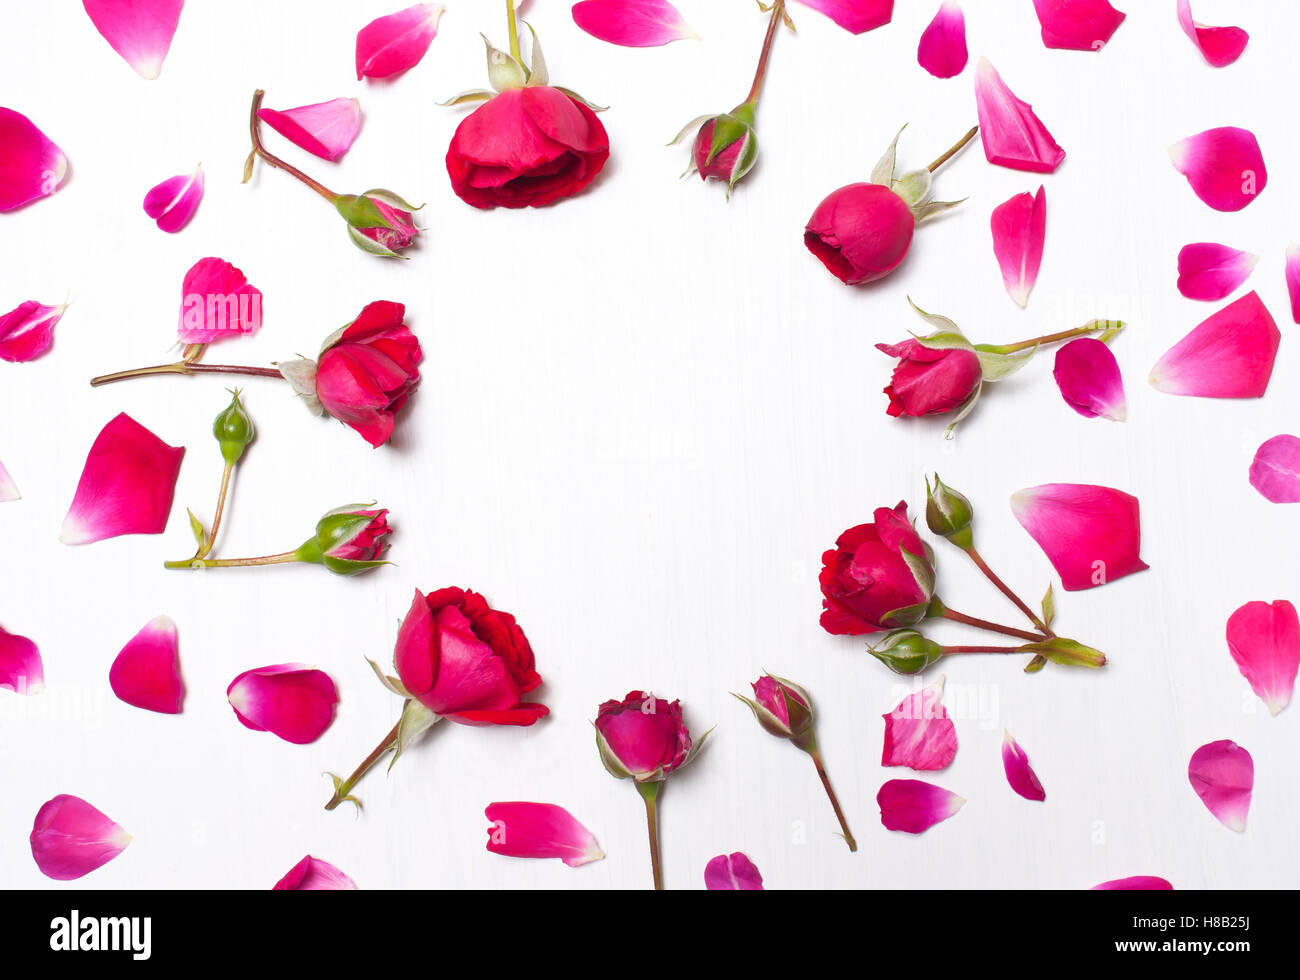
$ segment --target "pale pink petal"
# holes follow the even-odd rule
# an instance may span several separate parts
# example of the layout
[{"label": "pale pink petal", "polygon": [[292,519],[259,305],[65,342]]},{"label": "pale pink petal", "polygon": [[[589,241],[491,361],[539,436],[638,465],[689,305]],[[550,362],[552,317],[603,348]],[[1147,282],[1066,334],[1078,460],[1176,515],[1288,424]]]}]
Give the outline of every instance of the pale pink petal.
[{"label": "pale pink petal", "polygon": [[157,79],[177,28],[184,0],[83,0],[84,7],[95,27],[115,51],[144,79]]},{"label": "pale pink petal", "polygon": [[49,878],[65,881],[79,879],[100,867],[120,854],[131,841],[131,835],[101,812],[82,799],[69,795],[58,795],[44,804],[37,813],[29,840],[34,858],[41,872]]},{"label": "pale pink petal", "polygon": [[338,699],[337,689],[331,678],[323,671],[300,664],[281,664],[245,671],[232,681],[227,690],[228,700],[240,722],[254,731],[268,731],[291,743],[308,744],[320,737],[332,724]]},{"label": "pale pink petal", "polygon": [[1008,731],[1004,730],[1004,739],[1002,747],[1002,758],[1005,774],[1009,784],[1015,793],[1026,799],[1033,801],[1045,801],[1045,792],[1025,753]]},{"label": "pale pink petal", "polygon": [[1207,62],[1214,67],[1223,67],[1231,64],[1239,58],[1249,41],[1249,33],[1238,27],[1210,27],[1201,25],[1194,21],[1189,0],[1178,0],[1177,10],[1179,22],[1185,34],[1191,39]]},{"label": "pale pink petal", "polygon": [[126,414],[121,412],[103,428],[92,445],[59,538],[65,544],[85,544],[125,534],[160,534],[165,530],[185,448],[169,446]]},{"label": "pale pink petal", "polygon": [[352,98],[337,98],[330,101],[281,111],[264,108],[258,111],[259,118],[299,147],[328,161],[336,161],[350,149],[359,134],[362,120],[359,100]]},{"label": "pale pink petal", "polygon": [[1205,320],[1161,357],[1152,370],[1149,381],[1156,389],[1168,394],[1220,398],[1243,398],[1262,397],[1268,388],[1281,335],[1271,315],[1256,293],[1252,291]]},{"label": "pale pink petal", "polygon": [[1164,878],[1153,876],[1134,876],[1126,878],[1110,880],[1093,886],[1091,890],[1173,890],[1172,884]]},{"label": "pale pink petal", "polygon": [[1006,290],[1016,303],[1024,309],[1038,275],[1045,243],[1046,215],[1045,188],[1040,185],[1036,195],[1025,193],[1017,195],[995,208],[991,217],[991,228],[995,255],[1000,266]]},{"label": "pale pink petal", "polygon": [[917,56],[919,65],[933,76],[939,78],[951,78],[961,73],[967,65],[968,59],[964,15],[956,0],[943,0],[937,13],[922,35],[919,43]]},{"label": "pale pink petal", "polygon": [[143,211],[154,220],[161,231],[175,233],[183,229],[194,216],[203,197],[205,180],[201,164],[191,174],[174,176],[153,187],[146,195],[143,202]]},{"label": "pale pink petal", "polygon": [[1256,454],[1250,468],[1249,477],[1251,485],[1268,500],[1274,503],[1300,503],[1300,438],[1290,435],[1279,435],[1262,444]]},{"label": "pale pink petal", "polygon": [[156,617],[137,633],[118,654],[110,668],[109,681],[114,694],[127,704],[159,713],[178,714],[182,709],[184,690],[180,674],[177,627],[166,615]]},{"label": "pale pink petal", "polygon": [[893,7],[893,0],[797,0],[802,4],[824,14],[841,27],[855,34],[861,34],[889,23],[892,17]]},{"label": "pale pink petal", "polygon": [[1011,506],[1017,520],[1041,547],[1060,576],[1066,591],[1077,591],[1096,587],[1148,568],[1140,557],[1140,519],[1138,498],[1118,490],[1102,486],[1071,484],[1048,484],[1019,491],[1011,497]]},{"label": "pale pink petal", "polygon": [[735,852],[729,855],[720,855],[710,860],[706,866],[704,876],[707,890],[764,890],[762,877],[760,871],[743,852]]},{"label": "pale pink petal", "polygon": [[1107,344],[1095,338],[1083,337],[1069,342],[1058,350],[1055,360],[1054,376],[1065,402],[1078,413],[1086,417],[1102,417],[1115,421],[1124,421],[1126,417],[1126,398],[1120,369],[1113,353]]},{"label": "pale pink petal", "polygon": [[1249,752],[1230,740],[1219,740],[1202,746],[1192,755],[1188,769],[1188,777],[1194,790],[1215,818],[1228,828],[1237,832],[1244,832],[1253,788],[1254,766]]},{"label": "pale pink petal", "polygon": [[37,645],[29,638],[9,633],[0,627],[0,687],[21,695],[32,695],[41,693],[45,690],[43,665]]},{"label": "pale pink petal", "polygon": [[7,212],[54,193],[67,175],[68,163],[62,150],[45,136],[25,115],[0,106],[0,212]]},{"label": "pale pink petal", "polygon": [[613,44],[630,47],[648,47],[664,45],[676,40],[698,37],[675,7],[666,0],[584,0],[572,6],[572,17],[577,26],[594,37]]},{"label": "pale pink petal", "polygon": [[1287,248],[1285,274],[1294,323],[1300,324],[1300,246],[1293,242]]},{"label": "pale pink petal", "polygon": [[1,462],[0,465],[0,502],[9,502],[21,499],[21,495],[16,484]]},{"label": "pale pink petal", "polygon": [[966,801],[961,797],[944,788],[924,781],[909,779],[891,779],[883,785],[876,796],[881,813],[881,822],[887,829],[919,834],[954,815]]},{"label": "pale pink petal", "polygon": [[193,265],[184,277],[178,333],[178,340],[184,344],[208,344],[222,339],[255,333],[262,325],[262,292],[248,283],[242,271],[223,259],[205,256]]},{"label": "pale pink petal", "polygon": [[357,886],[352,879],[335,866],[327,862],[308,855],[299,862],[283,877],[274,885],[272,890],[356,890]]},{"label": "pale pink petal", "polygon": [[1293,604],[1283,599],[1271,603],[1256,601],[1247,603],[1236,610],[1227,621],[1226,636],[1231,656],[1257,696],[1268,706],[1271,715],[1275,716],[1290,703],[1300,663],[1300,619]]},{"label": "pale pink petal", "polygon": [[1065,158],[1065,151],[1059,146],[1028,104],[1017,98],[1005,84],[987,59],[981,58],[976,71],[975,89],[980,132],[988,162],[1013,169],[1044,173],[1054,172]]},{"label": "pale pink petal", "polygon": [[34,301],[26,301],[10,312],[0,316],[0,360],[12,362],[26,362],[41,356],[49,350],[53,343],[53,332],[67,308],[66,304],[58,306],[47,306]]},{"label": "pale pink petal", "polygon": [[1105,45],[1127,16],[1105,0],[1034,0],[1034,5],[1041,27],[1042,40],[1046,47],[1059,49],[1097,51]]},{"label": "pale pink petal", "polygon": [[1205,131],[1177,142],[1168,151],[1175,169],[1186,177],[1194,192],[1206,204],[1219,212],[1237,212],[1250,204],[1267,187],[1268,173],[1257,138],[1250,130],[1234,127],[1220,127]]},{"label": "pale pink petal", "polygon": [[881,766],[905,766],[918,771],[930,771],[944,769],[952,762],[957,750],[956,729],[941,701],[945,677],[941,676],[934,684],[905,697],[891,713],[884,715],[885,727]]},{"label": "pale pink petal", "polygon": [[553,804],[526,802],[497,802],[487,806],[484,813],[489,821],[487,849],[493,853],[520,858],[560,858],[568,867],[577,867],[604,858],[605,854],[593,834],[562,807]]},{"label": "pale pink petal", "polygon": [[440,19],[445,9],[442,4],[422,3],[372,21],[357,33],[355,63],[357,80],[364,78],[383,78],[408,70],[420,62],[436,36]]},{"label": "pale pink petal", "polygon": [[1216,243],[1194,243],[1181,248],[1178,258],[1179,277],[1177,285],[1180,292],[1186,298],[1205,301],[1218,301],[1227,297],[1250,276],[1258,261],[1258,256]]}]

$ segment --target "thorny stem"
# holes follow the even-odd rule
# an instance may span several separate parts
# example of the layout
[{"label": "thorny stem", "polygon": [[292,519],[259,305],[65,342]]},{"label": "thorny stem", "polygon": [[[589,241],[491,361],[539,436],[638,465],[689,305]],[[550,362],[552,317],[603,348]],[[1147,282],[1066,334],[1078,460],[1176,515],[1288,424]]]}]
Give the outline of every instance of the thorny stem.
[{"label": "thorny stem", "polygon": [[292,563],[300,560],[296,551],[251,558],[233,559],[219,559],[199,558],[177,561],[168,561],[164,563],[164,567],[170,569],[198,569],[228,567],[248,567],[287,563]]},{"label": "thorny stem", "polygon": [[371,768],[390,751],[396,749],[400,731],[401,723],[400,718],[397,724],[347,779],[340,783],[333,796],[325,806],[325,810],[332,811],[349,795],[351,790]]},{"label": "thorny stem", "polygon": [[1017,629],[967,615],[950,609],[935,596],[931,603],[928,615],[932,617],[939,617],[981,629],[1023,639],[1029,642],[1040,642],[1048,638],[1044,635]]},{"label": "thorny stem", "polygon": [[245,184],[251,176],[251,164],[254,157],[259,157],[270,166],[283,170],[296,178],[320,195],[333,203],[339,196],[297,168],[267,151],[261,142],[258,112],[265,94],[264,90],[258,88],[253,96],[250,118],[250,133],[252,144],[252,151],[245,167]]},{"label": "thorny stem", "polygon": [[771,9],[771,16],[756,71],[751,88],[743,104],[756,105],[767,73],[771,52],[778,27],[785,15],[785,0],[774,0]]},{"label": "thorny stem", "polygon": [[99,376],[91,379],[90,384],[94,387],[145,376],[171,374],[183,375],[200,374],[218,374],[280,378],[284,378],[278,369],[235,365],[210,365],[199,363],[191,363],[183,360],[171,364],[159,365],[128,370]]},{"label": "thorny stem", "polygon": [[813,748],[809,752],[833,809],[842,829],[843,836],[851,852],[857,852],[857,843],[850,830],[836,794],[834,791],[823,763],[819,750]]},{"label": "thorny stem", "polygon": [[1033,612],[1031,608],[1000,579],[987,564],[972,544],[969,548],[963,549],[975,564],[989,580],[996,587],[1021,610],[1036,628],[1049,637],[1055,636],[1051,629]]},{"label": "thorny stem", "polygon": [[978,125],[973,127],[963,136],[961,140],[929,165],[928,170],[933,174],[940,167],[954,156],[972,140],[979,130]]},{"label": "thorny stem", "polygon": [[662,782],[638,782],[636,787],[645,804],[654,890],[663,890],[663,884],[659,846],[659,836],[657,816],[657,798]]}]

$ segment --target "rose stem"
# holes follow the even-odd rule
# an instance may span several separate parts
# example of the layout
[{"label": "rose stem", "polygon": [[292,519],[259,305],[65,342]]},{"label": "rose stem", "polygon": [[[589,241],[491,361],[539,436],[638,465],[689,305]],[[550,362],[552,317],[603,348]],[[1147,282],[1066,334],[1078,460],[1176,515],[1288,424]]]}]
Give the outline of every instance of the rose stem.
[{"label": "rose stem", "polygon": [[1017,343],[1005,345],[983,347],[979,349],[999,353],[1008,354],[1035,347],[1064,341],[1097,332],[1116,329],[1116,321],[1098,320],[1080,327],[1052,334],[1042,336]]},{"label": "rose stem", "polygon": [[952,147],[929,165],[928,169],[930,173],[934,173],[937,169],[953,157],[972,140],[979,130],[978,125],[973,127]]},{"label": "rose stem", "polygon": [[743,104],[752,106],[756,105],[767,73],[771,52],[778,26],[784,16],[785,8],[785,0],[774,0],[771,10],[771,16],[756,71],[751,88]]},{"label": "rose stem", "polygon": [[160,365],[129,370],[99,376],[91,379],[90,385],[96,387],[115,382],[153,375],[174,374],[181,375],[200,374],[204,373],[279,378],[283,378],[278,369],[232,365],[211,365],[179,361],[172,364]]},{"label": "rose stem", "polygon": [[522,65],[522,57],[520,48],[516,13],[515,8],[515,0],[506,0],[508,11],[507,15],[509,36],[510,52],[514,59]]},{"label": "rose stem", "polygon": [[401,719],[397,723],[384,739],[357,768],[348,778],[339,785],[330,801],[325,806],[325,810],[331,811],[337,807],[366,773],[388,752],[396,748],[401,726]]},{"label": "rose stem", "polygon": [[842,829],[844,838],[851,852],[856,852],[857,848],[856,841],[850,830],[836,794],[833,789],[818,749],[815,747],[808,751]]},{"label": "rose stem", "polygon": [[251,558],[233,559],[222,559],[196,558],[178,561],[168,561],[164,563],[164,567],[170,569],[196,569],[226,567],[248,567],[295,562],[299,560],[296,550],[279,554]]},{"label": "rose stem", "polygon": [[211,551],[221,525],[230,484],[235,465],[235,462],[227,462],[224,468],[216,509],[211,530],[208,537],[206,546],[201,547],[194,557],[198,559],[205,559]]},{"label": "rose stem", "polygon": [[1011,654],[1023,652],[1023,647],[982,646],[970,645],[960,645],[943,647],[946,654]]},{"label": "rose stem", "polygon": [[1033,612],[1031,608],[1000,579],[987,564],[972,543],[968,548],[963,549],[970,558],[989,580],[993,584],[1023,612],[1036,628],[1049,637],[1055,636],[1051,629]]},{"label": "rose stem", "polygon": [[663,890],[662,874],[659,847],[659,838],[657,816],[657,799],[662,783],[656,781],[652,782],[640,782],[635,785],[645,804],[654,889]]},{"label": "rose stem", "polygon": [[1017,629],[967,615],[950,609],[936,597],[931,602],[928,613],[930,617],[944,618],[977,628],[1023,639],[1032,642],[1040,642],[1048,638],[1043,635]]},{"label": "rose stem", "polygon": [[245,167],[245,184],[251,176],[252,157],[259,157],[270,166],[283,170],[293,176],[323,197],[332,202],[339,196],[320,183],[265,149],[260,138],[260,121],[257,114],[265,94],[264,90],[258,88],[254,93],[250,115],[250,132],[252,143],[252,151]]}]

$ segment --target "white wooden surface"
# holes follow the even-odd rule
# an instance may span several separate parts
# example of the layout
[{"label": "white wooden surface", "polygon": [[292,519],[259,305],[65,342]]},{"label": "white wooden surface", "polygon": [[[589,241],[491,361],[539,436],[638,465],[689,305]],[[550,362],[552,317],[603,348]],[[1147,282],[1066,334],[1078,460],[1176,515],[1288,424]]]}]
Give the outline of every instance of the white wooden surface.
[{"label": "white wooden surface", "polygon": [[[1297,428],[1296,352],[1282,274],[1284,246],[1300,233],[1300,143],[1285,93],[1300,12],[1282,3],[1197,2],[1199,20],[1246,26],[1252,43],[1235,67],[1210,69],[1179,30],[1172,1],[1123,3],[1130,16],[1101,54],[1045,50],[1030,4],[966,0],[971,60],[986,54],[1070,154],[1047,184],[1048,240],[1041,278],[1025,313],[1005,296],[989,242],[989,211],[1039,178],[989,166],[976,146],[942,172],[939,195],[970,202],[920,232],[904,268],[879,286],[851,291],[831,278],[801,245],[802,225],[824,193],[864,176],[902,123],[901,164],[921,167],[974,123],[973,72],[934,81],[915,64],[915,44],[936,3],[900,3],[891,26],[856,38],[796,5],[797,35],[780,35],[760,119],[761,164],[728,203],[718,186],[678,181],[685,151],[663,145],[689,117],[731,107],[746,91],[765,21],[748,0],[679,0],[704,40],[637,52],[582,35],[559,0],[533,4],[554,80],[602,104],[615,155],[591,192],[543,211],[479,213],[451,195],[442,158],[461,113],[434,103],[485,81],[479,32],[504,41],[500,3],[453,1],[426,61],[391,85],[353,82],[353,32],[396,3],[190,1],[159,82],[140,81],[69,1],[12,8],[0,44],[5,104],[26,113],[68,152],[72,177],[53,199],[4,217],[0,307],[73,297],[51,355],[28,365],[0,365],[0,455],[25,497],[1,506],[0,624],[40,643],[49,690],[38,698],[0,693],[0,883],[44,887],[25,840],[39,804],[64,791],[86,797],[136,835],[127,852],[82,882],[86,887],[268,887],[306,852],[334,861],[364,887],[646,887],[649,878],[640,799],[600,767],[589,726],[599,702],[642,686],[683,700],[692,728],[718,727],[707,750],[661,797],[667,885],[699,888],[708,858],[743,848],[773,887],[1085,887],[1114,876],[1159,873],[1181,887],[1294,886],[1296,708],[1272,720],[1235,671],[1222,638],[1227,614],[1247,599],[1300,598],[1299,511],[1266,503],[1245,481],[1251,455],[1263,439]],[[873,798],[884,779],[913,773],[880,768],[881,719],[908,688],[865,654],[865,644],[819,630],[818,558],[841,530],[902,499],[923,504],[922,474],[934,469],[977,502],[979,544],[1008,581],[1037,599],[1052,570],[1008,510],[1012,491],[1047,481],[1098,482],[1139,495],[1148,572],[1091,592],[1060,595],[1060,628],[1113,656],[1105,672],[1021,674],[1019,662],[973,657],[945,666],[961,750],[934,780],[970,800],[956,817],[916,838],[883,830]],[[221,465],[208,425],[227,397],[216,379],[154,379],[92,391],[89,376],[166,357],[185,269],[204,254],[233,260],[266,295],[263,333],[219,348],[221,360],[256,364],[307,352],[373,298],[402,300],[425,347],[424,381],[391,446],[374,452],[349,430],[314,419],[271,381],[246,386],[260,434],[242,466],[221,551],[236,556],[295,546],[329,506],[377,496],[395,515],[394,567],[351,581],[308,567],[187,574],[161,568],[191,547],[184,506],[209,516]],[[395,768],[361,784],[366,813],[324,812],[328,770],[349,770],[394,722],[398,702],[375,682],[362,657],[387,660],[412,591],[466,585],[516,614],[535,647],[551,718],[529,730],[440,727]],[[1059,399],[1048,356],[991,394],[950,444],[939,426],[884,416],[889,361],[872,348],[919,327],[906,296],[954,318],[976,341],[1006,342],[1111,316],[1132,324],[1115,346],[1129,388],[1130,422],[1084,421]],[[1172,399],[1144,383],[1156,357],[1215,308],[1181,299],[1174,286],[1177,249],[1205,239],[1260,253],[1252,280],[1286,334],[1268,397],[1240,403]],[[410,262],[384,263],[353,250],[332,211],[283,174],[264,169],[241,187],[249,97],[260,85],[275,108],[359,94],[367,121],[343,164],[304,163],[343,191],[383,185],[426,204],[427,238]],[[70,548],[56,538],[93,435],[120,410],[188,450],[168,533]],[[307,748],[242,728],[225,702],[225,686],[242,669],[289,660],[318,664],[336,678],[343,699],[335,726]],[[1164,147],[1201,129],[1231,123],[1257,132],[1272,176],[1262,200],[1236,216],[1210,212],[1171,168]],[[732,697],[764,668],[803,682],[816,696],[825,757],[861,846],[848,853],[807,759],[763,733]],[[483,806],[512,798],[560,802],[596,831],[609,858],[579,870],[487,854]],[[189,697],[181,717],[151,715],[115,700],[106,673],[120,645],[158,612],[178,621]],[[1239,837],[1214,822],[1184,775],[1191,751],[1216,738],[1235,738],[1255,756],[1256,791],[1247,831]],[[208,193],[195,222],[177,238],[160,234],[138,206],[148,187],[203,161]],[[1013,622],[1016,612],[940,541],[940,587],[952,606]],[[1025,746],[1048,793],[1044,805],[1023,802],[1006,786],[998,753],[1004,726]]]}]

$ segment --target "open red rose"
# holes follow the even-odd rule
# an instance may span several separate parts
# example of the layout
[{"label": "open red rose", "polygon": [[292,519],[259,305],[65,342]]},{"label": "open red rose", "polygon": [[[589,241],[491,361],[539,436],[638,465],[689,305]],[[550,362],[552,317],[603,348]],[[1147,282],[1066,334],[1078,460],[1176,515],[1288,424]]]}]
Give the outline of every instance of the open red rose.
[{"label": "open red rose", "polygon": [[979,389],[983,378],[980,360],[974,351],[962,348],[934,349],[910,339],[896,345],[876,344],[877,348],[888,356],[898,358],[890,385],[883,390],[891,399],[886,413],[892,417],[946,414],[962,405]]},{"label": "open red rose", "polygon": [[632,778],[639,782],[660,781],[684,764],[691,754],[692,740],[684,721],[679,701],[669,701],[641,691],[632,691],[621,701],[611,700],[600,705],[595,723],[602,760],[610,772],[618,778]]},{"label": "open red rose", "polygon": [[880,508],[873,512],[874,522],[849,529],[837,539],[836,548],[825,552],[819,582],[824,598],[820,624],[827,632],[838,635],[864,635],[883,630],[911,626],[925,618],[933,594],[934,574],[931,554],[908,519],[906,504],[902,502],[894,509]]},{"label": "open red rose", "polygon": [[455,132],[446,159],[453,190],[463,200],[476,207],[486,209],[499,206],[512,208],[539,207],[580,192],[599,174],[609,156],[608,134],[594,112],[584,103],[555,88],[544,86],[510,88],[491,98],[462,121]]}]

